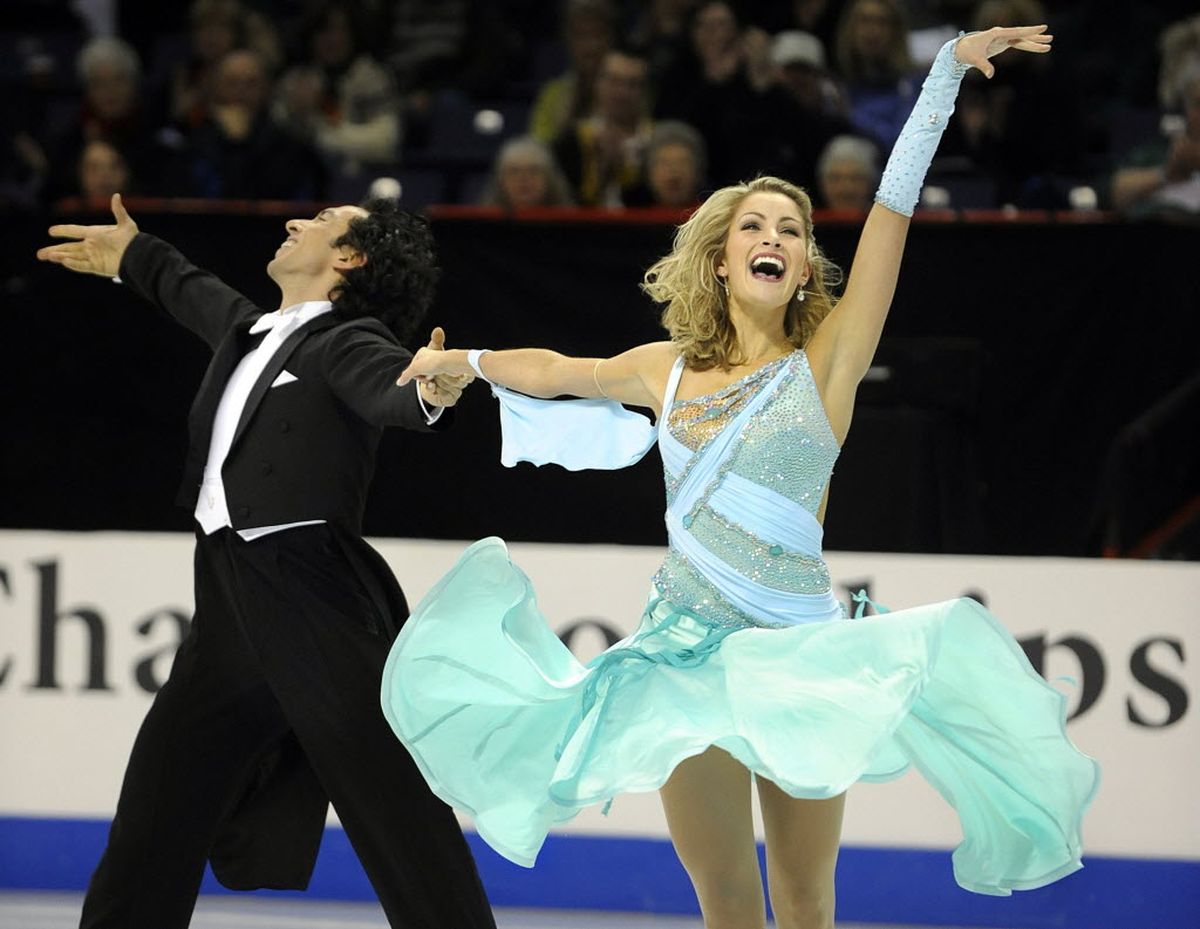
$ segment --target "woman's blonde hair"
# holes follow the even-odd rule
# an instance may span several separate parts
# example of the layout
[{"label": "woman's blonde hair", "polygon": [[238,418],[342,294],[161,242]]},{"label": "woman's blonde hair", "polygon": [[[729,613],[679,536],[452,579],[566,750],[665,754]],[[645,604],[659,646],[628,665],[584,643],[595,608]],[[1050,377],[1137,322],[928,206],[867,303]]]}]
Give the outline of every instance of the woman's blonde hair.
[{"label": "woman's blonde hair", "polygon": [[803,347],[837,302],[832,290],[841,282],[841,270],[826,258],[814,241],[811,200],[802,188],[776,177],[762,176],[749,182],[725,187],[714,192],[677,231],[671,253],[653,264],[644,275],[642,288],[655,302],[667,304],[661,320],[691,370],[705,370],[715,367],[727,368],[745,362],[729,313],[727,292],[716,274],[735,212],[748,195],[761,192],[784,194],[797,204],[803,224],[810,276],[804,286],[805,300],[789,299],[784,321],[785,334],[796,347]]}]

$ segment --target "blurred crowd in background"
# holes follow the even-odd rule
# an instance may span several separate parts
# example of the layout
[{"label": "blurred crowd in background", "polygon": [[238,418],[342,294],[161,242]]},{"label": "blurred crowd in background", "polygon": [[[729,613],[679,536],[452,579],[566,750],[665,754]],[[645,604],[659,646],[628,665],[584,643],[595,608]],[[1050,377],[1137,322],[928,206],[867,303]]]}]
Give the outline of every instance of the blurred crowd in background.
[{"label": "blurred crowd in background", "polygon": [[1069,0],[644,0],[192,0],[6,0],[0,31],[0,80],[4,86],[0,163],[0,206],[11,211],[102,200],[110,195],[354,202],[369,194],[398,196],[413,209],[432,203],[480,204],[509,209],[549,206],[686,208],[713,188],[764,173],[785,176],[810,190],[818,207],[860,211],[869,205],[883,165],[939,47],[962,30],[1046,22],[1056,37],[1053,55],[1002,55],[992,81],[970,71],[928,180],[924,204],[929,207],[1112,209],[1132,214],[1200,215],[1200,19],[1193,2],[1110,4]]}]

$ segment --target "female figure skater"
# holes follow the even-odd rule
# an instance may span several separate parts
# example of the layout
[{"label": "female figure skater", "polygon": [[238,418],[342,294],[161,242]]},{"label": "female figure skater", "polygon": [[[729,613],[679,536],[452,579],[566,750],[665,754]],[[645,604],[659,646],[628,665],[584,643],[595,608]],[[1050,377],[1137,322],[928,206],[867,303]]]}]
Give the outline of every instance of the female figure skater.
[{"label": "female figure skater", "polygon": [[[1044,54],[1052,38],[1040,27],[990,29],[944,46],[886,170],[840,302],[830,295],[832,268],[814,242],[809,196],[786,181],[768,177],[716,191],[678,231],[673,251],[647,271],[644,288],[662,304],[670,338],[608,359],[574,359],[545,350],[420,352],[400,380],[474,372],[490,381],[501,402],[506,460],[556,461],[568,467],[616,467],[637,459],[657,437],[665,466],[670,546],[637,631],[583,667],[557,640],[536,609],[532,589],[497,538],[475,543],[418,608],[393,647],[383,685],[383,710],[438,795],[474,816],[480,835],[509,859],[530,866],[550,826],[621,792],[660,789],[673,844],[694,884],[708,929],[762,927],[766,918],[750,811],[750,778],[756,779],[766,834],[768,884],[780,929],[827,929],[833,925],[835,866],[845,791],[856,779],[891,779],[913,763],[957,809],[965,835],[953,861],[959,884],[988,895],[1041,886],[1080,867],[1079,821],[1097,782],[1096,764],[1072,747],[1063,728],[1063,698],[1034,672],[1016,642],[978,602],[959,600],[849,620],[834,599],[820,546],[830,473],[851,421],[856,388],[871,362],[895,288],[909,217],[964,72],[1009,48]],[[648,407],[658,416],[658,429],[616,404]],[[564,393],[591,400],[546,402]]]}]

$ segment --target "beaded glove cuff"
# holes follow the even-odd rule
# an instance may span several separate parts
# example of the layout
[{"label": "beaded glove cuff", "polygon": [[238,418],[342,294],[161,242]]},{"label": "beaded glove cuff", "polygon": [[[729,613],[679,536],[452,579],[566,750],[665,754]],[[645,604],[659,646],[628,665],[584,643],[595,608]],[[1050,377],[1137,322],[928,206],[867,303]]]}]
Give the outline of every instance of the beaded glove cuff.
[{"label": "beaded glove cuff", "polygon": [[970,66],[953,57],[958,38],[946,42],[939,52],[922,86],[922,90],[889,157],[874,201],[905,216],[911,216],[918,201],[923,182],[944,129],[954,109],[954,103],[963,77]]}]

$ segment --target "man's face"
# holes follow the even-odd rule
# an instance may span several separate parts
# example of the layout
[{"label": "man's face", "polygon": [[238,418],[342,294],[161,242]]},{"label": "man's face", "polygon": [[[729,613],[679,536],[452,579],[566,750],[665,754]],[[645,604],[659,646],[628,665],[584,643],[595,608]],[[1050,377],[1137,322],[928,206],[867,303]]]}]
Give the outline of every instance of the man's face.
[{"label": "man's face", "polygon": [[892,39],[893,25],[888,7],[882,3],[872,2],[864,2],[855,8],[853,15],[852,30],[852,43],[857,54],[868,60],[879,60],[885,57]]},{"label": "man's face", "polygon": [[221,105],[238,106],[256,112],[264,105],[270,88],[263,66],[257,56],[248,51],[234,51],[222,60],[217,74],[214,95],[216,102]]},{"label": "man's face", "polygon": [[779,68],[777,73],[781,86],[805,109],[816,110],[821,108],[823,95],[823,74],[821,70],[809,64],[798,62],[793,62]]},{"label": "man's face", "polygon": [[643,99],[647,75],[647,65],[644,60],[611,51],[604,59],[597,82],[597,110],[604,118],[620,124],[636,122],[643,112]]},{"label": "man's face", "polygon": [[306,277],[316,279],[330,272],[340,273],[353,264],[347,264],[352,258],[351,251],[345,246],[335,247],[333,243],[347,232],[351,219],[368,216],[362,207],[348,205],[325,209],[310,219],[293,219],[286,222],[287,238],[279,247],[267,267],[268,273],[277,282],[283,277]]},{"label": "man's face", "polygon": [[611,27],[604,18],[587,15],[577,15],[568,23],[566,41],[569,55],[574,68],[584,75],[595,75],[605,54],[612,44],[613,39]]},{"label": "man's face", "polygon": [[703,58],[723,54],[737,41],[738,33],[737,22],[730,7],[724,3],[707,3],[695,17],[692,34],[694,47]]}]

